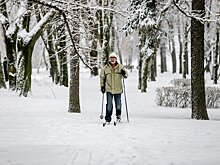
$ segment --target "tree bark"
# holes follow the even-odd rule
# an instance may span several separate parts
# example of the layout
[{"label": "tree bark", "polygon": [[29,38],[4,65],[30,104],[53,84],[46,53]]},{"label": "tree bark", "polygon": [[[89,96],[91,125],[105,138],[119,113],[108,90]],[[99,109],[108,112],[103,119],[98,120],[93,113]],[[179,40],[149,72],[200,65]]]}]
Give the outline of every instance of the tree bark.
[{"label": "tree bark", "polygon": [[147,58],[143,60],[143,66],[142,71],[143,75],[142,73],[141,89],[141,92],[147,92],[147,89],[146,91],[147,87],[147,83],[149,72],[149,67],[148,69],[149,65],[150,58]]},{"label": "tree bark", "polygon": [[178,24],[178,35],[179,49],[179,73],[182,74],[183,72],[183,64],[182,66],[183,60],[182,61],[183,51],[182,53],[183,48],[182,39],[181,34],[182,32],[181,31],[182,27],[181,29],[182,25],[180,21],[180,17],[179,15]]},{"label": "tree bark", "polygon": [[216,84],[217,84],[218,78],[218,71],[219,67],[218,58],[218,54],[219,40],[219,32],[217,27],[216,30],[216,43],[215,47],[216,45],[215,52],[213,59],[214,64],[213,65],[213,83]]},{"label": "tree bark", "polygon": [[52,79],[52,81],[56,84],[60,83],[59,82],[60,76],[59,72],[57,59],[56,56],[55,45],[53,35],[53,33],[51,33],[52,29],[52,28],[51,24],[47,29],[47,33],[50,35],[47,36],[48,42],[48,52],[49,56],[50,68],[50,75]]},{"label": "tree bark", "polygon": [[0,88],[6,88],[6,86],[5,82],[2,68],[4,67],[2,67],[1,56],[1,51],[0,53]]},{"label": "tree bark", "polygon": [[[69,95],[69,108],[68,112],[73,113],[81,113],[80,107],[79,90],[79,58],[74,51],[73,51],[70,57],[70,78]],[[76,43],[80,41],[76,40],[75,40]]]},{"label": "tree bark", "polygon": [[183,63],[183,78],[186,78],[186,76],[188,73],[188,26],[189,26],[187,22],[186,22],[185,26],[184,35],[184,48]]},{"label": "tree bark", "polygon": [[174,32],[173,22],[169,22],[168,20],[168,24],[170,32],[170,38],[168,39],[172,42],[169,42],[170,46],[169,45],[172,59],[172,73],[176,73],[176,59],[175,44],[174,38],[174,34],[173,30]]},{"label": "tree bark", "polygon": [[[191,117],[194,119],[207,120],[209,119],[208,116],[206,108],[205,93],[204,72],[204,24],[203,24],[198,20],[192,17],[191,22],[191,89],[192,95],[191,93],[192,107],[192,113]],[[196,0],[192,0],[192,10],[194,13],[198,13],[198,11],[200,15],[205,16],[205,1],[203,0],[198,1]]]},{"label": "tree bark", "polygon": [[165,36],[162,36],[160,40],[160,51],[161,65],[161,73],[167,72],[167,68],[166,53],[166,40]]},{"label": "tree bark", "polygon": [[67,27],[68,32],[70,36],[73,47],[72,51],[70,55],[70,77],[69,94],[69,107],[68,112],[73,113],[81,113],[80,106],[79,85],[80,87],[79,76],[79,67],[80,63],[79,60],[79,56],[78,52],[77,52],[79,48],[76,46],[78,46],[80,42],[79,27],[80,21],[79,23],[80,17],[80,11],[76,10],[77,11],[72,11],[76,18],[77,19],[73,20],[72,25],[76,25],[73,28],[75,29],[72,34],[69,24],[65,15],[64,16],[65,23]]},{"label": "tree bark", "polygon": [[62,24],[57,27],[57,42],[56,46],[57,50],[58,53],[57,53],[59,60],[60,66],[59,64],[60,68],[60,73],[59,77],[60,77],[59,81],[60,85],[65,85],[63,86],[68,87],[68,73],[67,58],[66,41],[67,36],[66,38],[65,30],[66,30],[64,26],[63,28],[63,24]]},{"label": "tree bark", "polygon": [[[108,62],[108,57],[110,53],[110,16],[109,18],[110,14],[109,11],[105,9],[104,12],[104,20],[103,35],[103,45],[102,49],[103,55],[103,62],[104,60],[106,65]],[[107,7],[109,6],[109,4],[108,0],[104,0],[104,5],[102,6]]]}]

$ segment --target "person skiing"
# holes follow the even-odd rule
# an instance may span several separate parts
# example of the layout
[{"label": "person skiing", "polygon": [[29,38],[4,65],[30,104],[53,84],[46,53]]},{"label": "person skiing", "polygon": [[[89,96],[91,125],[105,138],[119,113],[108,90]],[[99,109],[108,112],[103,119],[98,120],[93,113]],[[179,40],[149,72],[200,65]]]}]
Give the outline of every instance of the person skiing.
[{"label": "person skiing", "polygon": [[114,96],[116,113],[116,117],[118,122],[122,121],[121,120],[121,93],[123,92],[122,83],[122,78],[126,78],[128,77],[128,73],[124,66],[123,65],[118,63],[117,60],[117,56],[114,52],[109,55],[109,63],[104,66],[101,70],[100,74],[100,78],[101,92],[104,94],[106,92],[107,99],[106,110],[106,115],[105,117],[106,123],[110,123],[112,118],[113,107],[113,103],[112,102]]}]

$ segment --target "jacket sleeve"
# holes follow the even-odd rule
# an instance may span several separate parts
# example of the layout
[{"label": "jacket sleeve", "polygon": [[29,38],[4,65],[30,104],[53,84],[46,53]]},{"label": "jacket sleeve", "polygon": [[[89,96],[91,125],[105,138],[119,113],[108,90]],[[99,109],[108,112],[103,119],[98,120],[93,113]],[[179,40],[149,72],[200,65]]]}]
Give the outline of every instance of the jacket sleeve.
[{"label": "jacket sleeve", "polygon": [[125,66],[122,65],[122,69],[127,73],[122,77],[127,78],[128,78],[128,72],[125,67]]},{"label": "jacket sleeve", "polygon": [[100,86],[105,86],[105,73],[104,69],[105,71],[104,66],[101,70],[100,75]]}]

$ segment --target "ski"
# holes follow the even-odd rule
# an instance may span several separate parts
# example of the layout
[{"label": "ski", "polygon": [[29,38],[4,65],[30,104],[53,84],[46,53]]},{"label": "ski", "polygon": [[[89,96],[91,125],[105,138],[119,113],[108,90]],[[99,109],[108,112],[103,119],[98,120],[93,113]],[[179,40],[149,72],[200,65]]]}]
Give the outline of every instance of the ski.
[{"label": "ski", "polygon": [[[103,125],[104,128],[106,125],[110,125],[110,122],[104,122]],[[114,122],[114,126],[118,125],[117,124],[117,122]]]},{"label": "ski", "polygon": [[103,125],[104,128],[105,126],[110,124],[110,122],[104,122]]},{"label": "ski", "polygon": [[[119,123],[123,123],[121,122],[121,118],[117,118],[116,121],[113,122],[114,127],[115,126]],[[107,126],[105,125],[110,125],[110,122],[105,122],[107,121],[103,122],[103,127]]]},{"label": "ski", "polygon": [[[114,121],[113,124],[115,126],[119,123],[123,123],[120,121]],[[110,122],[104,122],[103,125],[104,128],[106,125],[110,125]]]}]

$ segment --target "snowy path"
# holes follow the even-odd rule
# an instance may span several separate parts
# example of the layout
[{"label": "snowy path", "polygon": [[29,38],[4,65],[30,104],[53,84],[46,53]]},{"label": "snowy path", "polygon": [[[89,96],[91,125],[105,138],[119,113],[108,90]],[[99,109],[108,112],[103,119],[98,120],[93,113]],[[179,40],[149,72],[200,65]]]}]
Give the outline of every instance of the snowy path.
[{"label": "snowy path", "polygon": [[123,123],[116,125],[118,126],[109,125],[103,128],[101,119],[99,119],[101,107],[101,97],[98,78],[90,78],[84,73],[81,78],[81,114],[71,114],[67,112],[68,102],[68,93],[67,89],[53,85],[46,80],[45,77],[34,77],[34,86],[31,97],[25,98],[19,98],[12,92],[5,90],[0,90],[1,109],[0,112],[0,165],[114,165],[157,165],[161,164],[170,165],[216,165],[220,164],[219,153],[220,155],[220,109],[209,110],[210,121],[198,121],[190,119],[190,109],[181,109],[157,107],[154,101],[155,97],[154,95],[155,87],[169,82],[169,79],[164,76],[161,80],[149,83],[149,89],[147,93],[143,94],[136,90],[137,84],[134,72],[126,82],[125,80],[128,103],[130,123],[126,123],[126,115],[123,97]]}]

